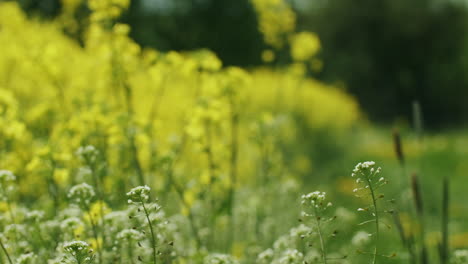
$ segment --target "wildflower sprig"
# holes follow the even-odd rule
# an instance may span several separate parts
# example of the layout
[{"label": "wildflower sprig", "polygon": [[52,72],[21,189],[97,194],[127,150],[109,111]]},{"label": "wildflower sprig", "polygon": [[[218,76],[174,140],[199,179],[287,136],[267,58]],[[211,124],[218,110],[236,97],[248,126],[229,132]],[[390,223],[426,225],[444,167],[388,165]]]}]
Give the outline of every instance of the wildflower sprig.
[{"label": "wildflower sprig", "polygon": [[14,185],[16,180],[16,176],[11,171],[7,170],[0,170],[0,200],[5,201],[8,207],[8,211],[10,215],[11,221],[14,222],[14,217],[10,202],[10,197],[12,193],[15,189]]},{"label": "wildflower sprig", "polygon": [[3,235],[0,235],[0,246],[4,255],[5,255],[7,259],[9,264],[13,264],[12,260],[6,246],[5,245],[3,241],[5,239]]},{"label": "wildflower sprig", "polygon": [[60,229],[63,234],[65,238],[69,238],[73,239],[76,235],[76,229],[77,231],[80,227],[84,226],[84,224],[81,219],[80,219],[76,217],[70,217],[68,218],[63,220],[60,224]]},{"label": "wildflower sprig", "polygon": [[[11,205],[9,201],[9,197],[10,193],[14,190],[13,184],[16,179],[16,177],[11,171],[7,170],[0,170],[0,199],[6,202],[11,221],[13,224],[15,221]],[[4,243],[2,237],[0,237],[0,246],[8,261],[11,264],[13,263]]]},{"label": "wildflower sprig", "polygon": [[358,208],[358,212],[370,212],[372,219],[361,223],[360,225],[371,223],[375,223],[375,229],[373,234],[372,234],[375,238],[375,244],[373,256],[372,261],[373,264],[377,263],[378,249],[379,236],[380,222],[380,213],[378,205],[378,200],[384,198],[384,194],[378,194],[377,190],[384,185],[387,184],[387,180],[384,177],[380,176],[381,168],[376,166],[375,161],[368,161],[364,162],[361,162],[356,165],[351,176],[356,178],[356,182],[360,187],[354,189],[353,192],[359,197],[369,197],[371,201],[371,208]]},{"label": "wildflower sprig", "polygon": [[370,192],[371,186],[373,191],[388,183],[388,181],[383,177],[379,177],[381,171],[380,167],[375,168],[375,162],[371,161],[362,162],[357,164],[354,169],[351,175],[352,177],[356,178],[356,183],[362,187],[354,188],[353,192],[357,194],[364,190],[369,190]]},{"label": "wildflower sprig", "polygon": [[139,186],[132,189],[126,194],[129,199],[128,198],[128,203],[130,204],[134,203],[141,204],[147,203],[149,199],[150,187],[146,186]]},{"label": "wildflower sprig", "polygon": [[232,257],[232,256],[224,254],[215,253],[210,255],[206,256],[203,263],[206,264],[238,264],[239,262]]},{"label": "wildflower sprig", "polygon": [[63,262],[72,264],[89,264],[93,262],[94,258],[93,250],[90,248],[89,244],[83,241],[72,241],[64,244],[63,248],[64,250],[68,255],[64,257]]},{"label": "wildflower sprig", "polygon": [[91,202],[95,196],[95,192],[93,187],[86,183],[82,183],[74,186],[71,188],[68,194],[68,198],[69,198],[71,202],[77,205],[82,209],[85,210],[89,210],[89,205],[90,207]]},{"label": "wildflower sprig", "polygon": [[99,208],[99,215],[98,219],[95,219],[96,223],[101,231],[104,244],[106,241],[106,228],[104,218],[105,213],[104,206],[104,198],[105,196],[103,188],[103,180],[102,173],[105,163],[100,161],[100,153],[98,149],[92,145],[88,145],[77,148],[76,155],[83,161],[85,165],[84,169],[89,171],[94,185],[97,199],[101,202],[97,204]]},{"label": "wildflower sprig", "polygon": [[16,177],[11,171],[7,170],[0,170],[0,199],[5,200],[3,201],[8,201],[8,197],[10,194],[14,189],[14,185],[13,185],[16,179]]},{"label": "wildflower sprig", "polygon": [[36,263],[37,257],[37,256],[32,253],[27,253],[20,255],[17,259],[17,263],[20,264],[32,264]]},{"label": "wildflower sprig", "polygon": [[468,263],[468,249],[458,249],[453,252],[453,256],[452,261],[451,263],[458,264]]},{"label": "wildflower sprig", "polygon": [[[130,190],[127,194],[128,199],[128,203],[137,206],[139,211],[143,210],[144,216],[150,231],[150,240],[152,251],[153,264],[157,264],[157,254],[158,256],[155,229],[152,222],[150,218],[150,208],[148,208],[147,204],[149,200],[150,187],[146,186],[138,186]],[[160,206],[156,204],[153,208],[156,210],[160,210]],[[140,208],[141,205],[141,210]]]},{"label": "wildflower sprig", "polygon": [[82,146],[77,149],[76,154],[79,158],[83,160],[87,165],[91,165],[95,164],[97,160],[99,155],[99,151],[93,146],[92,145],[88,145],[86,146]]},{"label": "wildflower sprig", "polygon": [[16,177],[11,171],[7,170],[0,170],[0,181],[2,185],[7,184],[5,183],[11,182],[16,180]]},{"label": "wildflower sprig", "polygon": [[95,218],[90,212],[90,207],[91,203],[95,196],[95,192],[93,187],[85,183],[84,183],[73,186],[68,193],[68,197],[72,203],[76,204],[82,210],[88,213],[88,215],[92,229],[93,235],[96,242],[99,263],[102,264],[102,258],[101,245],[96,241],[99,241],[99,235],[98,224]]},{"label": "wildflower sprig", "polygon": [[124,229],[118,233],[116,237],[123,250],[124,250],[124,246],[126,246],[128,259],[133,262],[134,254],[134,246],[136,245],[141,246],[141,241],[145,238],[145,234],[137,230],[133,229]]},{"label": "wildflower sprig", "polygon": [[[320,242],[321,257],[322,263],[327,264],[327,253],[325,237],[323,233],[323,224],[331,221],[335,219],[335,217],[326,217],[326,212],[328,208],[332,206],[332,202],[326,202],[326,193],[324,192],[316,191],[308,194],[302,195],[301,199],[301,203],[303,207],[302,216],[304,218],[311,218],[315,225],[316,231],[319,238]],[[336,234],[335,230],[332,235]]]}]

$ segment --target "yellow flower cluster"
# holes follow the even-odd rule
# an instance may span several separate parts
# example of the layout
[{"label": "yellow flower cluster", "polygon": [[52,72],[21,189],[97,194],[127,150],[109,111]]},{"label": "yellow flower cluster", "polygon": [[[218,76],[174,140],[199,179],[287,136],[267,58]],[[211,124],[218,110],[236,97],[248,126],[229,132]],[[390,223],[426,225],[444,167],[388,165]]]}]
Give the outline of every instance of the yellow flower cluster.
[{"label": "yellow flower cluster", "polygon": [[[0,3],[0,130],[0,168],[12,170],[18,176],[21,192],[34,195],[47,191],[48,185],[68,186],[84,175],[75,152],[82,145],[92,145],[99,149],[105,160],[109,177],[103,179],[104,190],[129,189],[124,184],[134,183],[134,167],[139,167],[150,185],[165,189],[167,171],[161,169],[163,161],[173,160],[173,180],[190,185],[194,194],[201,192],[208,183],[221,193],[233,184],[229,176],[232,166],[233,144],[239,144],[239,175],[255,175],[255,166],[249,162],[258,145],[251,143],[252,124],[262,120],[263,113],[298,115],[304,118],[310,128],[347,128],[359,118],[359,111],[356,101],[339,89],[324,84],[305,76],[304,64],[296,64],[280,69],[261,68],[248,71],[237,67],[224,67],[216,55],[207,50],[162,53],[154,50],[144,50],[128,36],[130,26],[109,21],[121,14],[129,4],[129,0],[89,0],[92,13],[91,23],[86,31],[84,48],[63,34],[58,24],[64,17],[55,22],[43,23],[28,20],[15,2]],[[268,42],[275,46],[281,45],[280,36],[294,29],[294,13],[280,0],[254,0],[256,8],[263,11],[260,15],[261,27]],[[293,56],[302,61],[308,59],[316,53],[320,45],[316,36],[308,33],[293,34]],[[77,1],[68,0],[69,5],[77,5]],[[238,180],[249,180],[247,176]]]},{"label": "yellow flower cluster", "polygon": [[320,42],[318,37],[316,34],[309,32],[301,32],[295,34],[291,36],[291,54],[292,58],[296,61],[305,61],[309,59],[315,55],[319,51],[320,47]]},{"label": "yellow flower cluster", "polygon": [[88,4],[89,8],[93,11],[91,18],[91,20],[96,21],[103,21],[116,18],[120,16],[123,11],[127,9],[130,3],[130,0],[88,0]]},{"label": "yellow flower cluster", "polygon": [[359,117],[359,107],[355,100],[354,100],[338,88],[327,85],[312,79],[308,79],[303,77],[305,70],[302,64],[296,64],[284,69],[278,70],[274,70],[267,68],[258,69],[253,72],[251,81],[252,87],[257,87],[249,94],[253,111],[263,111],[267,110],[273,112],[277,109],[298,114],[306,119],[309,128],[327,128],[342,129],[349,128]]},{"label": "yellow flower cluster", "polygon": [[265,42],[275,48],[281,48],[285,44],[287,35],[294,32],[296,24],[296,18],[295,14],[288,4],[283,0],[251,0],[252,3],[258,15],[259,30],[263,33]]},{"label": "yellow flower cluster", "polygon": [[259,22],[259,27],[260,31],[263,35],[265,43],[274,48],[264,50],[261,55],[263,62],[268,63],[275,61],[275,53],[273,49],[280,50],[286,45],[290,50],[290,56],[295,63],[301,63],[306,64],[303,67],[308,63],[312,71],[320,71],[322,67],[322,62],[314,57],[319,51],[321,47],[319,37],[314,33],[305,31],[296,33],[295,14],[285,0],[250,0],[257,13]]}]

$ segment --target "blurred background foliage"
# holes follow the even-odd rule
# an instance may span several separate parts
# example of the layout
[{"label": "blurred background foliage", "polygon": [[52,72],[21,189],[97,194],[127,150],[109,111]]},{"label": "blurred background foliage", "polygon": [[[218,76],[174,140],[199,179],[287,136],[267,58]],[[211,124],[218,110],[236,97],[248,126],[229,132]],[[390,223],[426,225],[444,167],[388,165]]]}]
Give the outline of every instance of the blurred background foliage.
[{"label": "blurred background foliage", "polygon": [[[465,36],[468,31],[468,16],[466,4],[462,1],[420,0],[319,0],[315,1],[289,0],[297,15],[297,29],[317,32],[322,43],[322,48],[318,56],[324,64],[320,71],[313,72],[314,78],[331,83],[340,84],[358,98],[359,102],[371,120],[384,123],[400,120],[410,120],[412,102],[417,100],[421,103],[427,126],[435,128],[465,125],[468,107],[465,101],[468,96],[468,47]],[[254,66],[262,64],[262,51],[273,48],[277,55],[274,63],[285,64],[290,62],[287,51],[289,47],[269,47],[263,40],[258,28],[258,20],[249,0],[134,0],[122,19],[132,27],[131,37],[144,47],[152,47],[162,51],[174,50],[178,51],[206,48],[214,51],[225,65]],[[57,16],[62,8],[60,0],[18,0],[29,14],[46,18]],[[81,18],[89,16],[89,11],[84,3],[72,14]],[[72,28],[64,28],[72,37],[79,38],[82,25]]]}]

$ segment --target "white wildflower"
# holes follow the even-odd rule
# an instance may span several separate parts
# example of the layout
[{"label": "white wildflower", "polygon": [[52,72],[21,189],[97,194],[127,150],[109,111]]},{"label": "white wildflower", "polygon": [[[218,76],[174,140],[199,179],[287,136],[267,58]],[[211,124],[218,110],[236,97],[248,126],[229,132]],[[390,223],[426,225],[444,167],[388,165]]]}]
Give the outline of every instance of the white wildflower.
[{"label": "white wildflower", "polygon": [[354,246],[358,246],[359,247],[364,245],[370,241],[370,238],[368,233],[364,231],[358,231],[353,237],[351,241]]},{"label": "white wildflower", "polygon": [[83,184],[76,185],[71,188],[68,194],[68,198],[72,201],[71,202],[76,204],[80,206],[81,207],[86,207],[90,204],[92,199],[94,198],[95,194],[93,187],[85,183],[81,183]]},{"label": "white wildflower", "polygon": [[144,186],[139,186],[131,189],[126,195],[129,197],[128,202],[128,203],[132,203],[137,202],[135,203],[147,202],[149,199],[149,193],[151,189],[147,186],[146,185]]}]

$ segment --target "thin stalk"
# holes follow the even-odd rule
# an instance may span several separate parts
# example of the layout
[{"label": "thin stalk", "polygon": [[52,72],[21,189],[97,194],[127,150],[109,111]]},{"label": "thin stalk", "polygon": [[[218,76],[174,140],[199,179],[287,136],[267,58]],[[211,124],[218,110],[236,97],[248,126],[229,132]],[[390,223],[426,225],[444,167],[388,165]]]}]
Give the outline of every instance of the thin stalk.
[{"label": "thin stalk", "polygon": [[412,175],[411,183],[417,216],[419,224],[419,225],[421,229],[419,233],[419,240],[421,248],[420,251],[420,263],[423,264],[427,264],[428,262],[427,250],[425,244],[425,224],[424,217],[423,202],[420,185],[416,174]]},{"label": "thin stalk", "polygon": [[92,228],[93,235],[96,242],[96,248],[98,252],[98,258],[99,264],[102,264],[102,253],[101,246],[98,239],[98,232],[96,223],[95,223],[91,214],[91,213],[88,212],[88,215],[90,219],[90,221]]},{"label": "thin stalk", "polygon": [[58,212],[59,208],[59,193],[58,195],[59,189],[56,183],[55,182],[53,177],[56,167],[55,161],[52,159],[51,158],[52,167],[51,172],[48,176],[47,179],[48,187],[48,191],[52,198],[53,198],[54,206],[54,216],[56,216]]},{"label": "thin stalk", "polygon": [[138,158],[138,150],[135,137],[132,132],[131,132],[129,136],[130,146],[132,154],[133,160],[133,165],[137,174],[139,182],[140,185],[144,186],[145,184],[144,174],[143,171],[142,167]]},{"label": "thin stalk", "polygon": [[149,213],[142,199],[140,201],[144,210],[147,221],[150,229],[151,235],[151,240],[153,255],[153,263],[156,264],[157,264],[157,256],[156,245],[156,241],[152,224],[149,218]]},{"label": "thin stalk", "polygon": [[131,262],[131,264],[134,264],[133,255],[133,247],[130,245],[132,244],[132,240],[130,239],[127,241],[128,245],[128,252],[129,258]]},{"label": "thin stalk", "polygon": [[[129,129],[133,119],[134,113],[134,108],[132,103],[133,97],[132,90],[126,79],[126,73],[120,69],[121,63],[116,55],[116,51],[114,49],[112,56],[113,61],[112,62],[114,79],[123,89],[125,102],[128,118],[127,129]],[[138,149],[136,143],[135,137],[133,132],[130,132],[128,136],[129,136],[130,149],[132,158],[133,166],[137,174],[140,185],[145,185],[144,173],[140,162],[138,158]]]},{"label": "thin stalk", "polygon": [[[405,238],[404,233],[403,227],[401,227],[402,233],[403,234],[402,239],[403,244],[407,247],[409,255],[409,263],[411,264],[416,263],[417,259],[417,255],[415,251],[415,240],[410,233],[408,238]],[[400,180],[402,179],[406,179],[408,178],[408,174],[407,170],[406,165],[404,162],[400,162],[401,173],[403,177],[399,180],[400,189],[405,191],[408,185],[408,181]],[[412,207],[411,206],[410,202],[406,199],[401,199],[404,201],[398,203],[401,210],[403,211],[410,212]],[[401,226],[401,223],[398,212],[395,210],[397,213],[395,220],[400,221],[399,225]]]},{"label": "thin stalk", "polygon": [[268,175],[270,172],[271,164],[269,156],[270,152],[267,145],[263,140],[259,143],[259,147],[261,163],[260,165],[261,167],[261,181],[263,181],[259,184],[262,186],[266,186],[269,181]]},{"label": "thin stalk", "polygon": [[[403,245],[407,248],[409,255],[409,264],[417,263],[416,262],[416,257],[413,249],[413,245],[412,238],[410,237],[406,238],[405,234],[398,211],[394,210],[393,214],[392,212],[394,223],[398,231]],[[408,235],[411,236],[411,234]]]},{"label": "thin stalk", "polygon": [[[47,243],[44,239],[41,233],[41,230],[38,224],[37,223],[33,225],[35,226],[34,227],[35,231],[38,235],[38,237],[40,241],[41,245],[47,245]],[[48,261],[50,255],[49,252],[46,252],[43,257],[44,264],[45,263],[47,263],[47,259]],[[40,247],[36,248],[37,249],[41,248]],[[37,243],[35,246],[37,247]]]},{"label": "thin stalk", "polygon": [[195,220],[193,213],[190,207],[186,202],[184,199],[183,193],[183,189],[179,186],[173,181],[172,180],[172,185],[173,185],[179,198],[186,208],[188,208],[188,214],[189,222],[192,232],[193,236],[195,237],[196,247],[199,251],[202,245],[202,242],[198,232],[198,228],[196,227]]},{"label": "thin stalk", "polygon": [[[215,179],[216,164],[214,160],[213,150],[213,146],[212,141],[213,141],[211,128],[209,119],[205,122],[206,138],[206,144],[205,149],[207,156],[208,165],[209,173],[209,182],[208,187],[205,193],[207,193],[208,206],[210,207],[212,213],[209,216],[208,220],[210,226],[214,226],[216,219],[217,215],[216,214],[215,201],[212,196],[210,191],[212,190]],[[210,237],[208,241],[210,244],[214,242],[214,233],[210,231]]]},{"label": "thin stalk", "polygon": [[238,133],[238,118],[237,114],[233,113],[232,112],[231,123],[231,148],[230,171],[230,176],[231,180],[230,195],[229,200],[230,198],[230,213],[232,217],[233,206],[235,192],[235,188],[237,181],[237,169],[238,147],[238,140],[239,142]]},{"label": "thin stalk", "polygon": [[207,157],[209,172],[209,182],[210,190],[214,180],[214,174],[216,166],[214,160],[212,146],[212,135],[210,127],[210,123],[208,120],[205,125],[206,135],[206,141],[205,150]]},{"label": "thin stalk", "polygon": [[[13,210],[11,206],[10,200],[8,196],[6,196],[5,199],[5,201],[7,205],[7,209],[9,213],[11,220],[12,224],[16,224],[15,219],[13,212]],[[15,228],[14,234],[14,238],[16,246],[16,247],[13,248],[15,249],[17,248],[17,244],[19,240],[18,239],[18,234]],[[1,192],[4,193],[5,193],[5,190],[2,189]]]},{"label": "thin stalk", "polygon": [[[138,148],[136,144],[136,140],[133,131],[130,131],[129,136],[130,148],[132,155],[132,157],[133,165],[137,174],[139,180],[139,184],[141,185],[145,185],[145,182],[143,170],[140,162],[138,158]],[[134,112],[132,102],[132,96],[130,86],[125,82],[123,82],[123,86],[125,91],[125,95],[127,104],[127,108],[128,116],[129,120],[127,125],[129,129],[132,122]]]},{"label": "thin stalk", "polygon": [[446,264],[448,263],[449,255],[449,239],[448,241],[449,232],[448,228],[449,222],[449,181],[447,177],[445,177],[443,181],[443,189],[442,212],[442,241],[440,247],[440,260],[441,264]]},{"label": "thin stalk", "polygon": [[87,161],[89,167],[90,167],[91,171],[91,175],[93,179],[95,185],[98,198],[101,203],[99,205],[99,209],[101,221],[100,226],[101,224],[101,235],[103,239],[103,244],[105,247],[106,241],[106,235],[105,237],[106,232],[104,216],[104,198],[102,184],[100,177],[96,173],[96,169],[92,162],[91,161]]},{"label": "thin stalk", "polygon": [[235,108],[234,101],[231,96],[230,100],[231,112],[231,146],[230,153],[231,151],[230,164],[230,177],[231,183],[229,191],[229,205],[230,227],[230,239],[231,245],[235,239],[234,224],[235,221],[233,212],[234,208],[235,190],[237,182],[237,170],[238,148],[239,135],[238,131],[239,123],[239,119],[237,114],[234,108]]},{"label": "thin stalk", "polygon": [[379,217],[377,203],[374,190],[369,178],[370,177],[365,177],[371,194],[374,209],[375,225],[375,243],[374,254],[372,262],[372,264],[375,264],[377,259],[378,249],[379,231]]},{"label": "thin stalk", "polygon": [[13,263],[9,255],[9,254],[6,249],[3,243],[3,242],[0,241],[0,246],[2,249],[7,258],[9,263],[12,264],[13,264]]},{"label": "thin stalk", "polygon": [[[188,215],[190,227],[194,238],[196,243],[196,247],[199,251],[202,245],[202,241],[199,235],[198,230],[198,229],[195,223],[195,219],[192,211],[189,206],[184,199],[184,192],[183,188],[179,185],[177,183],[173,177],[173,167],[174,165],[177,161],[180,156],[180,153],[178,152],[179,155],[175,155],[176,158],[171,165],[170,169],[168,169],[167,173],[169,185],[173,187],[180,200],[188,210]],[[182,141],[185,142],[185,140]]]},{"label": "thin stalk", "polygon": [[[7,209],[9,213],[10,217],[12,223],[15,224],[15,218],[13,212],[13,210],[11,206],[10,200],[6,195],[5,200],[5,201],[7,205]],[[6,191],[2,190],[3,193],[6,193],[4,192]]]},{"label": "thin stalk", "polygon": [[318,216],[317,211],[317,210],[314,206],[315,214],[315,219],[317,227],[317,231],[319,236],[321,248],[322,254],[322,260],[324,264],[327,264],[327,257],[326,252],[325,245],[322,233],[320,222],[320,216]]}]

